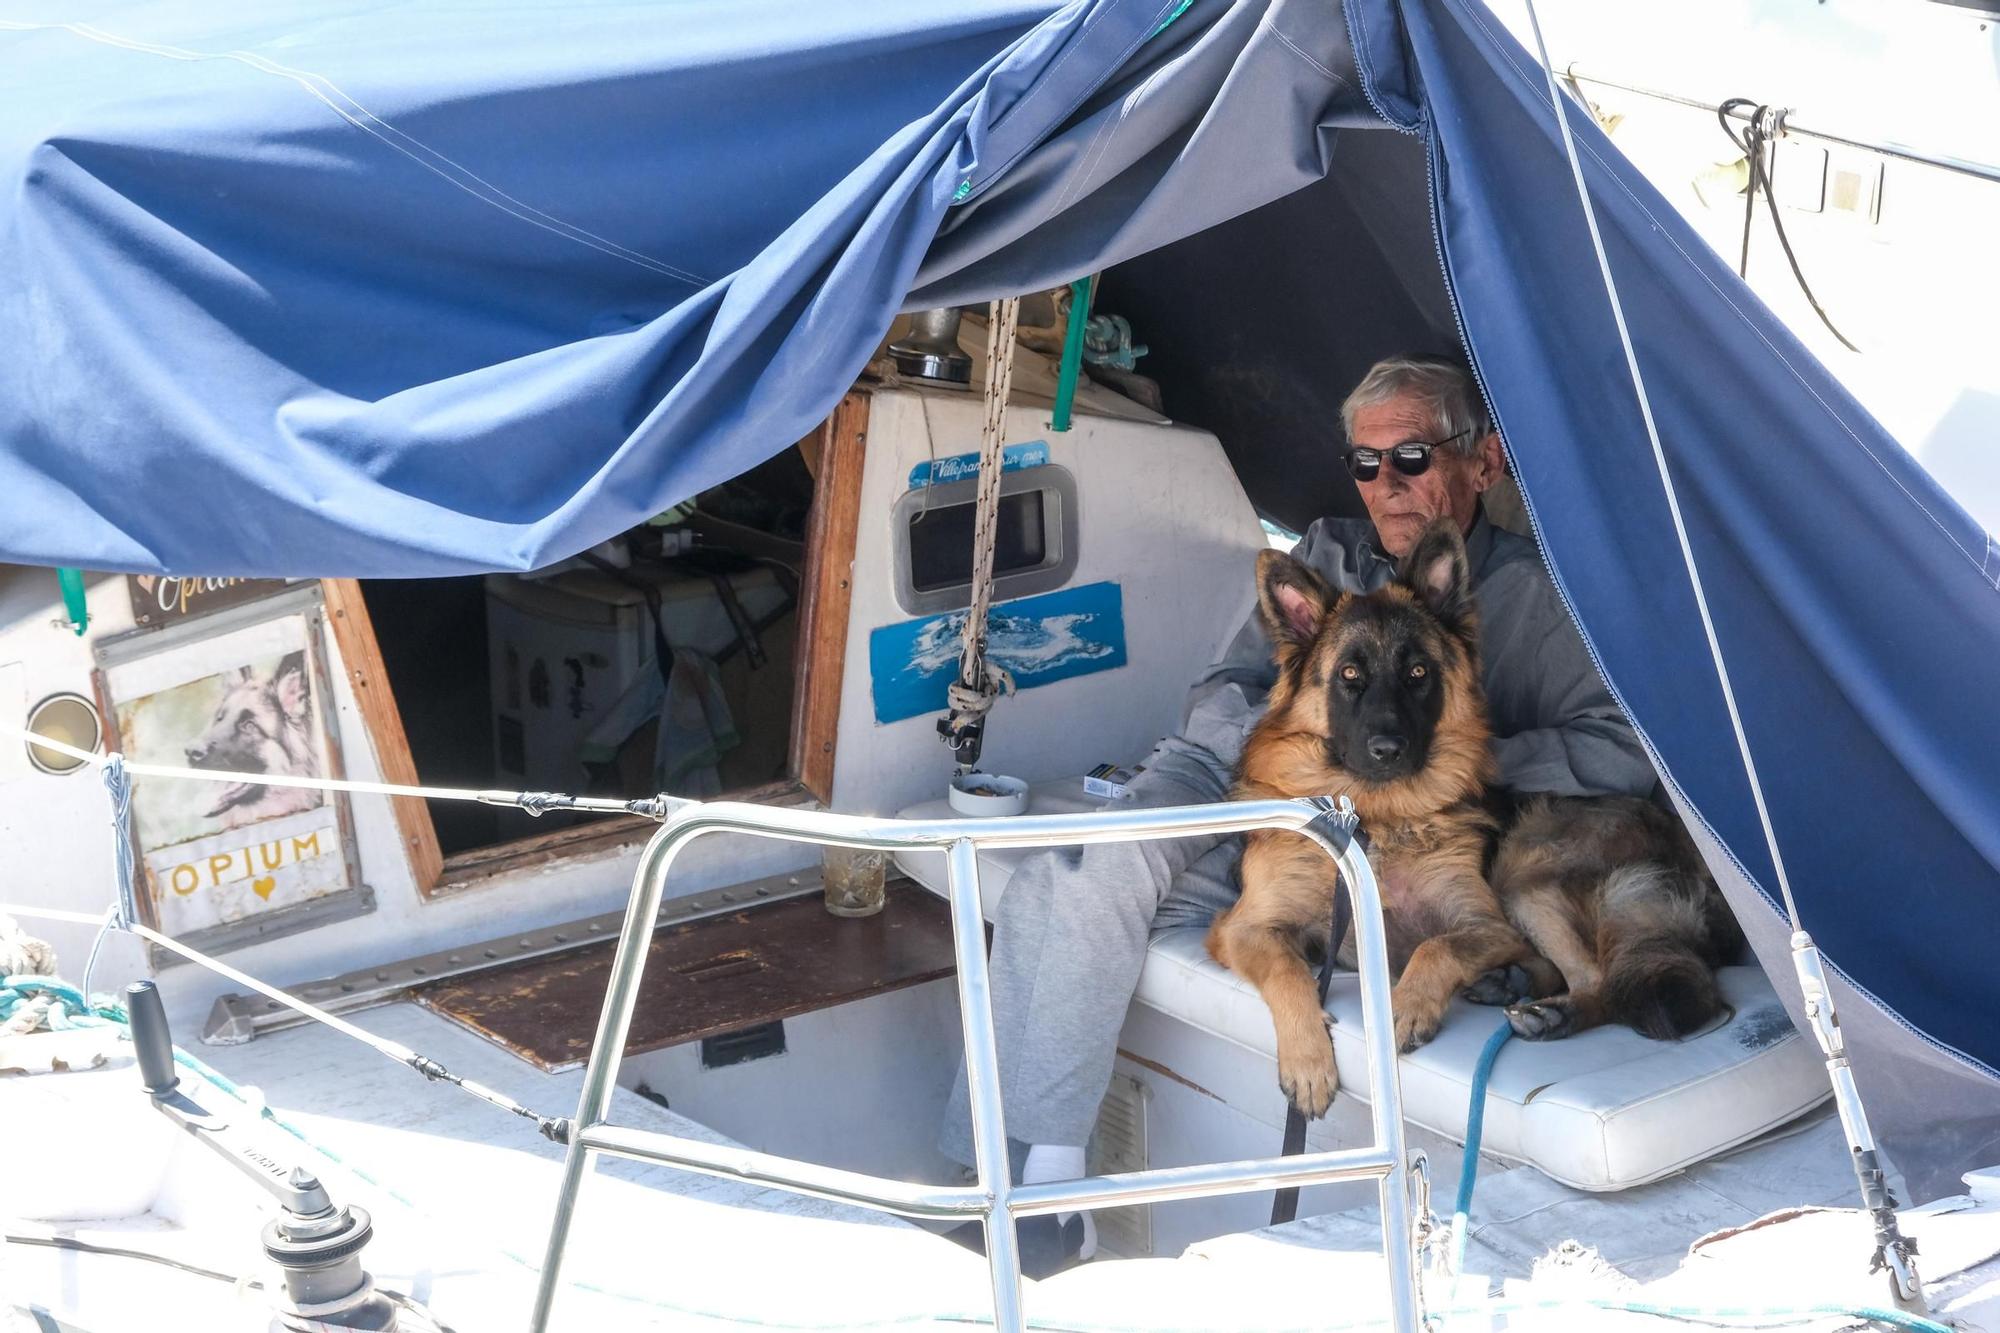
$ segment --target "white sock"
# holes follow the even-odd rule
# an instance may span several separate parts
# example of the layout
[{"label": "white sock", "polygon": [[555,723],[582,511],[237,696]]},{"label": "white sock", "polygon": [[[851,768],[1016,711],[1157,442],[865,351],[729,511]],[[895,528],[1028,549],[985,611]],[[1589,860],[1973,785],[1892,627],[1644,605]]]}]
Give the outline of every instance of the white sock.
[{"label": "white sock", "polygon": [[[1077,1179],[1085,1174],[1085,1149],[1080,1146],[1034,1144],[1030,1146],[1022,1173],[1022,1184],[1036,1184]],[[1080,1257],[1087,1260],[1094,1256],[1096,1245],[1096,1231],[1091,1214],[1085,1211],[1081,1216],[1084,1234]],[[1059,1225],[1065,1225],[1077,1213],[1058,1213],[1056,1218]]]}]

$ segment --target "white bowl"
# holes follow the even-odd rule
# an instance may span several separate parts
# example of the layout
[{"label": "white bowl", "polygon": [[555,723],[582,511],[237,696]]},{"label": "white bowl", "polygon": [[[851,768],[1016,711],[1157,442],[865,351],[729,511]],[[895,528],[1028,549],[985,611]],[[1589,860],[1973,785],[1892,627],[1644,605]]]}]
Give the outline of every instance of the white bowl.
[{"label": "white bowl", "polygon": [[952,808],[962,814],[978,817],[1019,815],[1026,810],[1028,803],[1028,783],[1008,776],[975,772],[953,776],[948,787],[948,799]]}]

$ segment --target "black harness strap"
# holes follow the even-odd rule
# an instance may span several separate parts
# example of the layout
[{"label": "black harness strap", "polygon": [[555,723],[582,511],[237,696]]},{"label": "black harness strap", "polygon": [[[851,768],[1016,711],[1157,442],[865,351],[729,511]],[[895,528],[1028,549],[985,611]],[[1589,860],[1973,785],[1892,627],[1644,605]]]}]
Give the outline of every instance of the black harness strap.
[{"label": "black harness strap", "polygon": [[[1318,997],[1323,1011],[1339,949],[1351,924],[1352,902],[1344,876],[1337,869],[1331,916],[1331,934],[1317,976]],[[1307,1118],[1295,1105],[1288,1105],[1281,1154],[1286,1157],[1302,1154],[1305,1146]],[[1275,1192],[1270,1224],[1276,1226],[1296,1219],[1300,1191],[1297,1186],[1281,1188]],[[1365,836],[1356,828],[1351,835],[1365,851],[1368,845]]]}]

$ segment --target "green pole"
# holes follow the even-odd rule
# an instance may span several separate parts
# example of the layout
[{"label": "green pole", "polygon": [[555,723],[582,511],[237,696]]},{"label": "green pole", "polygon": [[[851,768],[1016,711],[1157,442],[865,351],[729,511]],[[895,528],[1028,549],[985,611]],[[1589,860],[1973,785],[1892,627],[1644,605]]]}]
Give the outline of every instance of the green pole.
[{"label": "green pole", "polygon": [[1081,370],[1085,326],[1088,320],[1093,281],[1090,276],[1071,283],[1071,300],[1052,418],[1051,431],[1057,433],[1067,432],[1071,427],[1073,402]]},{"label": "green pole", "polygon": [[67,615],[75,634],[80,637],[86,633],[89,616],[82,573],[78,568],[58,567],[57,574]]}]

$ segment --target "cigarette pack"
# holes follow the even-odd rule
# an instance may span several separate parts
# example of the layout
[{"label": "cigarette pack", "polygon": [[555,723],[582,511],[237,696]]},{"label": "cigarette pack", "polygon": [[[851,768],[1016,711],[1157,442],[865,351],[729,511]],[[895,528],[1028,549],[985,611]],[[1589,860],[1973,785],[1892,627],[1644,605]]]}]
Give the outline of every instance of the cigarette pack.
[{"label": "cigarette pack", "polygon": [[1097,766],[1084,775],[1083,784],[1086,794],[1106,798],[1126,798],[1129,794],[1129,785],[1144,766],[1138,766],[1130,769],[1106,763]]}]

